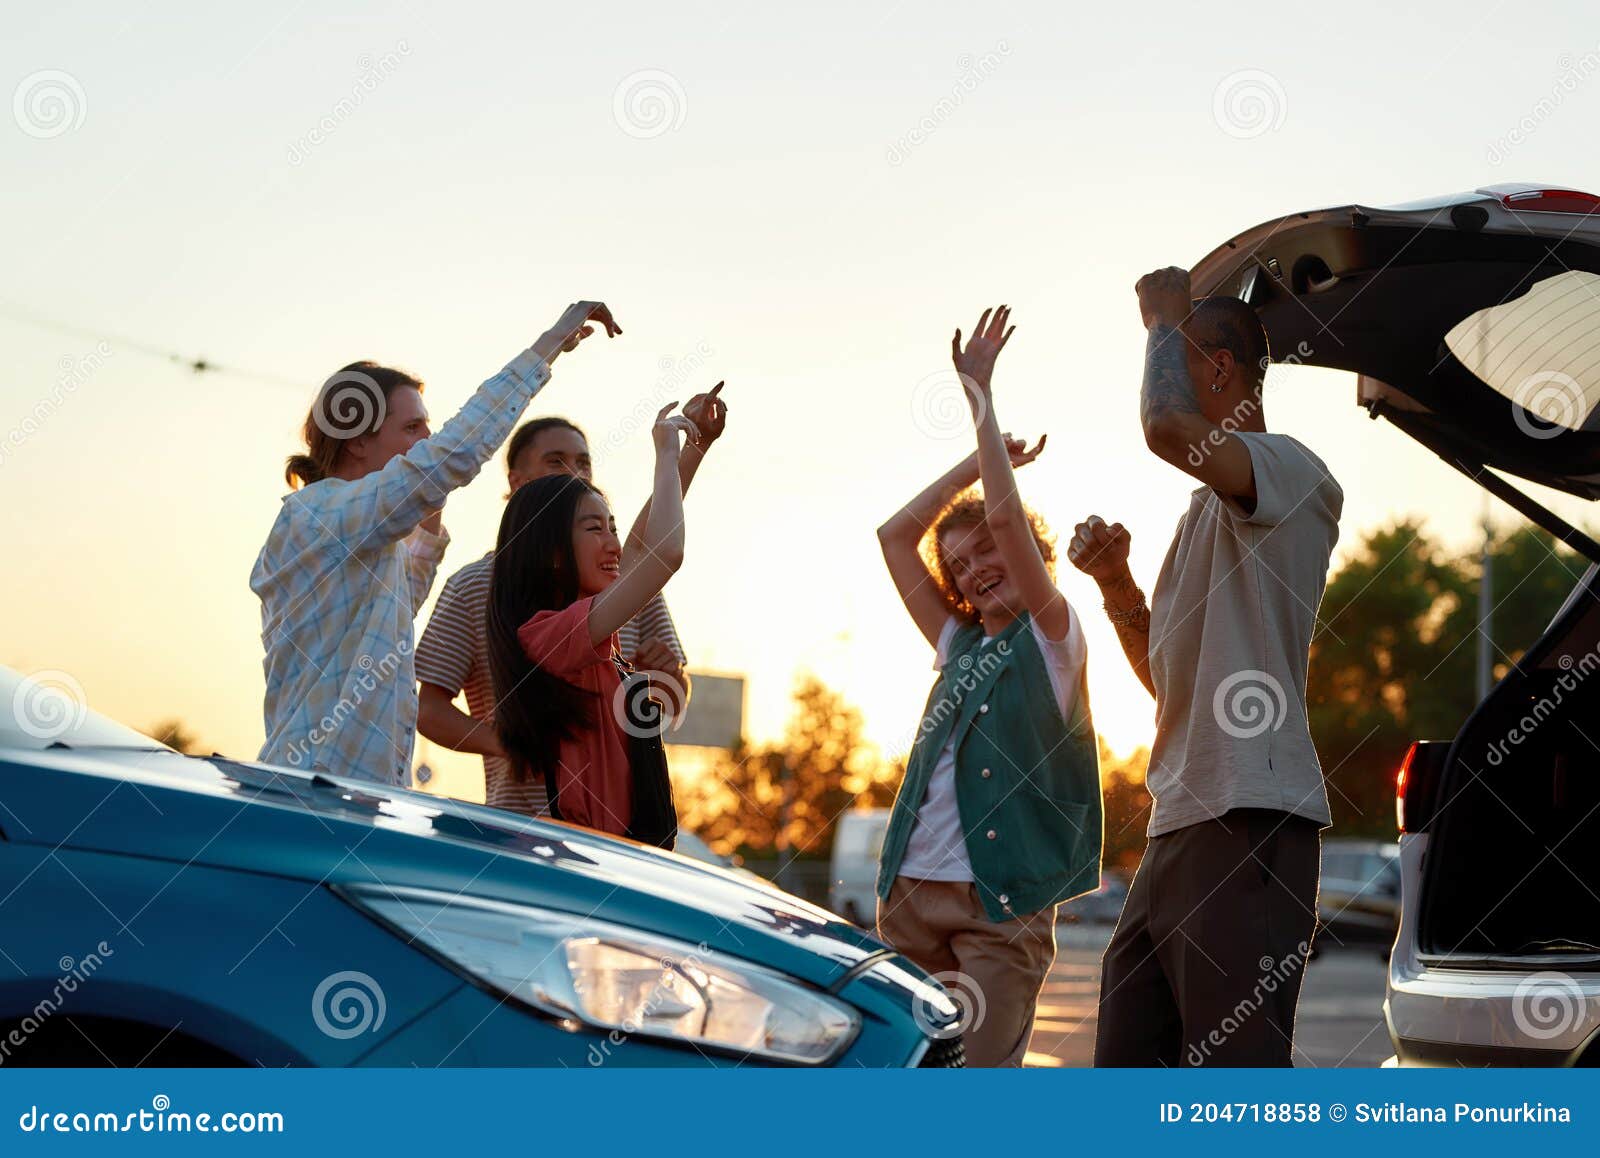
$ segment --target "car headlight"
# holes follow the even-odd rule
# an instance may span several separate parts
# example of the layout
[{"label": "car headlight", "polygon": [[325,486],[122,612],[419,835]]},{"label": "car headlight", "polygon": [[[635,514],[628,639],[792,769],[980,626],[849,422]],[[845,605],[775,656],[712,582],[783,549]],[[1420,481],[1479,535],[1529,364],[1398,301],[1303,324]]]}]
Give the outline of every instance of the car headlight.
[{"label": "car headlight", "polygon": [[488,988],[545,1013],[582,1022],[594,1028],[673,1041],[793,1064],[822,1064],[838,1056],[855,1037],[861,1021],[854,1009],[760,966],[693,945],[596,920],[500,902],[423,891],[364,886],[338,887],[338,895]]}]

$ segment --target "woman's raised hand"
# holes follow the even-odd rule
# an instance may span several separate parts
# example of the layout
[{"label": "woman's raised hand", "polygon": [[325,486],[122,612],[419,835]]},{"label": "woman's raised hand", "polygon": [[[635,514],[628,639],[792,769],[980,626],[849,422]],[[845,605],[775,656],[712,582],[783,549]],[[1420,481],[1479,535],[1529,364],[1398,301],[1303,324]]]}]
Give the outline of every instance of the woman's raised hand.
[{"label": "woman's raised hand", "polygon": [[679,404],[675,401],[663,407],[656,417],[653,427],[653,438],[658,454],[669,450],[674,453],[680,450],[682,444],[677,436],[681,433],[691,440],[698,435],[697,426],[687,417],[680,414],[675,415],[671,413]]},{"label": "woman's raised hand", "polygon": [[1045,446],[1048,435],[1041,435],[1037,443],[1031,450],[1027,449],[1025,440],[1014,438],[1007,432],[1004,436],[1008,457],[1014,470],[1030,463],[1039,457]]},{"label": "woman's raised hand", "polygon": [[1004,305],[996,309],[985,309],[971,338],[963,349],[961,329],[956,329],[952,342],[952,355],[955,368],[962,378],[976,414],[980,399],[989,397],[993,370],[999,353],[1008,341],[1015,328],[1008,325],[1010,314],[1009,307]]}]

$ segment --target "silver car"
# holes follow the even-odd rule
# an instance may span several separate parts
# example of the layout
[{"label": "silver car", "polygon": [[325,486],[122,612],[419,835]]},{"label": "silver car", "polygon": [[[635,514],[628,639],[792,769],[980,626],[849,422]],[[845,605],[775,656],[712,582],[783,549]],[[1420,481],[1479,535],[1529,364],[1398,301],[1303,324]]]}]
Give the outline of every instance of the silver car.
[{"label": "silver car", "polygon": [[1196,293],[1236,293],[1256,307],[1267,328],[1274,358],[1356,372],[1359,402],[1579,552],[1591,564],[1543,634],[1478,705],[1456,736],[1416,745],[1399,775],[1401,916],[1389,969],[1385,1010],[1397,1061],[1407,1065],[1600,1065],[1600,566],[1600,545],[1503,477],[1510,474],[1590,500],[1600,498],[1600,197],[1538,186],[1500,186],[1393,208],[1349,206],[1297,214],[1257,226],[1217,249],[1193,270]]},{"label": "silver car", "polygon": [[1320,949],[1335,945],[1381,945],[1385,950],[1394,943],[1399,919],[1401,883],[1398,845],[1393,842],[1334,838],[1323,842],[1317,907],[1319,932],[1315,947]]}]

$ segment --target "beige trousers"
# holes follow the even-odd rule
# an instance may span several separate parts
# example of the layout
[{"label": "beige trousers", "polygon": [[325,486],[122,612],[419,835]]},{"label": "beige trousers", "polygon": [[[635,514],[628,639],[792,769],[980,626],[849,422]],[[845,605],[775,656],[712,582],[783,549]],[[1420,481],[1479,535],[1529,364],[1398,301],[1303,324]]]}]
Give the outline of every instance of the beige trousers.
[{"label": "beige trousers", "polygon": [[1038,995],[1054,959],[1054,907],[1012,920],[997,923],[986,916],[973,883],[918,880],[901,876],[894,881],[889,897],[878,904],[877,935],[951,990],[963,1013],[963,1034],[968,1064],[977,1067],[1020,1066],[1028,1048]]}]

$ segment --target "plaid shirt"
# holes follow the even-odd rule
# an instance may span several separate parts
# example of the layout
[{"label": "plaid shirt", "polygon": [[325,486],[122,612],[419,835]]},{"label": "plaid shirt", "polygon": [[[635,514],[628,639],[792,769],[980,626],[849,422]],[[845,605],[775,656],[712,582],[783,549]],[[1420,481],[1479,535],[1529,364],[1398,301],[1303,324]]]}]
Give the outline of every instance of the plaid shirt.
[{"label": "plaid shirt", "polygon": [[551,376],[547,365],[529,350],[479,387],[463,408],[436,433],[359,480],[324,479],[287,495],[251,575],[251,586],[261,600],[266,692],[264,709],[266,740],[259,757],[262,761],[400,785],[409,784],[417,708],[412,651],[414,616],[430,591],[449,536],[431,534],[417,526],[431,511],[442,507],[449,493],[471,481],[509,434],[531,398]]}]

